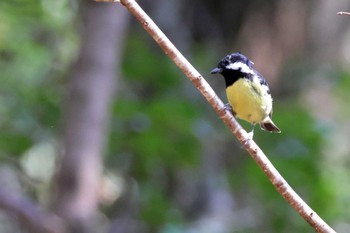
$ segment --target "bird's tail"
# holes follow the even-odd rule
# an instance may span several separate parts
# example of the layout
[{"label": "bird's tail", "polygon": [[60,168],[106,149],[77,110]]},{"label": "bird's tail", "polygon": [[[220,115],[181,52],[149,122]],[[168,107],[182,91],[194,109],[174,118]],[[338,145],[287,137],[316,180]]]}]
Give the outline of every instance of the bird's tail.
[{"label": "bird's tail", "polygon": [[280,133],[281,131],[272,121],[270,118],[269,120],[265,122],[261,122],[260,125],[261,129],[271,132]]}]

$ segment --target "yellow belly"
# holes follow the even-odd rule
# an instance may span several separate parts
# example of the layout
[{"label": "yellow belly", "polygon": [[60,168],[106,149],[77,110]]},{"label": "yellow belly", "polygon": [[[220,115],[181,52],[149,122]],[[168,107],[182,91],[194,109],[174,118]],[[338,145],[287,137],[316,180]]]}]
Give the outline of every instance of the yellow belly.
[{"label": "yellow belly", "polygon": [[269,116],[272,110],[272,99],[271,97],[260,84],[258,81],[254,82],[247,79],[243,79],[241,78],[232,85],[226,88],[226,92],[228,100],[234,111],[237,117],[253,124],[262,122],[266,120]]}]

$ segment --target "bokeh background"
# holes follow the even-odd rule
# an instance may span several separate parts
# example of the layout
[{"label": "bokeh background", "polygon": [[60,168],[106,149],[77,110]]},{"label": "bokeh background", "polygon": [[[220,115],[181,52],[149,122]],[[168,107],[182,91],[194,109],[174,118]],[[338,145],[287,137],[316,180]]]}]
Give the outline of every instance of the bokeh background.
[{"label": "bokeh background", "polygon": [[[255,163],[243,149],[198,91],[151,39],[125,8],[118,4],[98,3],[90,1],[46,0],[0,1],[0,233],[48,232],[173,233],[315,232],[283,199]],[[255,139],[287,181],[314,210],[338,232],[350,232],[350,16],[338,16],[336,12],[350,10],[350,1],[304,0],[285,1],[279,0],[262,1],[258,0],[236,1],[214,0],[139,0],[140,4],[178,48],[201,73],[226,103],[224,81],[221,77],[211,75],[210,71],[222,57],[229,53],[239,51],[247,55],[269,82],[274,98],[274,121],[282,130],[282,134],[271,134],[255,129]],[[241,122],[246,129],[250,131],[250,125]]]}]

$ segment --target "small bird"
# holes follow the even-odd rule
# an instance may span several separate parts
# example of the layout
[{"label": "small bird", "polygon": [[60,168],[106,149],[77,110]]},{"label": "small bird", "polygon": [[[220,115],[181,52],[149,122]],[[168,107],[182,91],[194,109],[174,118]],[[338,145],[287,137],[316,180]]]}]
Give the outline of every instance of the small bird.
[{"label": "small bird", "polygon": [[219,73],[224,77],[226,84],[226,92],[229,103],[232,109],[233,114],[239,118],[244,120],[252,124],[253,128],[250,133],[252,139],[254,132],[254,128],[255,124],[259,123],[261,128],[266,131],[280,133],[280,129],[272,122],[272,99],[269,87],[264,77],[252,67],[254,63],[245,56],[238,52],[225,56],[211,72],[213,74]]}]

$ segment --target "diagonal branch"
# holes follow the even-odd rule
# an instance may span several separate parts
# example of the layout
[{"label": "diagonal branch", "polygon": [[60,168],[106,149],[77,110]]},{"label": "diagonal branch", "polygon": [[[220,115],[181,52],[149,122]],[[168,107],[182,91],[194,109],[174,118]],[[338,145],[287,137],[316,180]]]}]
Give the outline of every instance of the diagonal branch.
[{"label": "diagonal branch", "polygon": [[202,94],[229,128],[243,146],[260,167],[269,179],[276,189],[295,210],[318,232],[327,233],[335,232],[331,227],[318,216],[316,212],[312,210],[290,186],[268,159],[263,152],[253,140],[249,140],[247,132],[242,128],[230,112],[229,110],[226,110],[223,103],[203,77],[189,62],[177,49],[151,19],[134,0],[120,0],[120,3],[126,7],[136,18],[144,28],[170,58],[182,71]]},{"label": "diagonal branch", "polygon": [[11,193],[0,191],[0,209],[6,210],[6,212],[10,214],[16,218],[28,232],[37,233],[61,233],[66,232],[66,227],[64,221],[54,214],[48,211],[44,210],[26,198],[21,196],[19,194],[11,192]]}]

